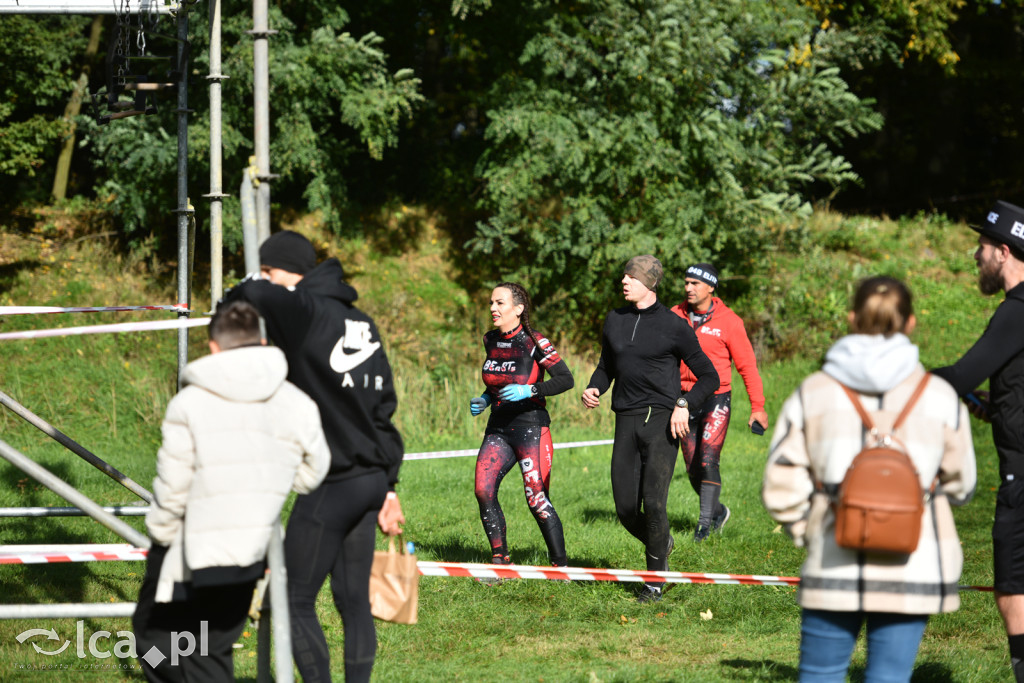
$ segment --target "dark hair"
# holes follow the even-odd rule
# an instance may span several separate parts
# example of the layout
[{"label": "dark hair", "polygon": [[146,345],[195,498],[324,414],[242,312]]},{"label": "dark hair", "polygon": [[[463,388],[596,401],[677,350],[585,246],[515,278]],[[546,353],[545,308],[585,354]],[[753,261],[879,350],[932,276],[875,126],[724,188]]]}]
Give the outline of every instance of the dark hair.
[{"label": "dark hair", "polygon": [[859,334],[881,334],[887,337],[905,331],[910,318],[913,314],[912,296],[905,284],[895,278],[884,276],[876,276],[864,279],[860,282],[854,295],[853,306],[854,317],[851,326],[852,332]]},{"label": "dark hair", "polygon": [[539,352],[540,346],[536,335],[530,324],[531,301],[527,291],[522,285],[516,282],[503,282],[495,285],[495,289],[500,288],[507,288],[511,293],[514,304],[519,305],[523,305],[523,311],[520,317],[520,321],[524,329],[533,341]]},{"label": "dark hair", "polygon": [[216,342],[220,347],[222,351],[247,346],[261,345],[262,340],[260,329],[260,317],[258,311],[249,303],[242,301],[237,301],[218,306],[211,319],[208,331],[211,340]]}]

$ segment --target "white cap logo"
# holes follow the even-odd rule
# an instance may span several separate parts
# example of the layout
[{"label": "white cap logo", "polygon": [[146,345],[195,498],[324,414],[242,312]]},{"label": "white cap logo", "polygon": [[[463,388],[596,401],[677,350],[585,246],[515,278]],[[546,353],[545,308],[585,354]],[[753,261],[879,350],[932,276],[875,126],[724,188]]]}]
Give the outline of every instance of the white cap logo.
[{"label": "white cap logo", "polygon": [[998,221],[999,215],[997,212],[989,212],[987,218],[988,222],[994,224]]},{"label": "white cap logo", "polygon": [[1020,238],[1024,238],[1024,224],[1016,220],[1011,228],[1011,234],[1016,237]]}]

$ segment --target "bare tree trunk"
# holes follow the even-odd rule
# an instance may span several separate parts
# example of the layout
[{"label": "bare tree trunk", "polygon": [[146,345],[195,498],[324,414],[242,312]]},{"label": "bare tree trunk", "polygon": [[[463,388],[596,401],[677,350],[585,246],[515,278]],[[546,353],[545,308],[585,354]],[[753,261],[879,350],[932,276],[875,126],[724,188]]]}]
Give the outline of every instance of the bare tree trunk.
[{"label": "bare tree trunk", "polygon": [[58,160],[53,187],[52,195],[55,200],[62,200],[66,198],[67,188],[70,169],[76,138],[75,131],[76,127],[75,118],[80,113],[83,96],[87,92],[92,62],[98,52],[103,24],[103,15],[96,15],[92,21],[90,36],[81,73],[64,112],[64,120],[68,122],[68,132],[64,140]]}]

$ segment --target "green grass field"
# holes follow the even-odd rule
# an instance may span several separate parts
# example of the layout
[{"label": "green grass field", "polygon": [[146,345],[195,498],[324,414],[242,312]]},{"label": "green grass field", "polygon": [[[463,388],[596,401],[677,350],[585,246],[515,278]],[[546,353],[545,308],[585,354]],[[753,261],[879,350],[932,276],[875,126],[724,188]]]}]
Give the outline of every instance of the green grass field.
[{"label": "green grass field", "polygon": [[[797,677],[799,613],[790,588],[716,585],[678,585],[658,604],[640,606],[632,599],[639,585],[518,580],[487,586],[465,578],[423,578],[420,587],[420,622],[415,627],[380,623],[375,681],[786,681]],[[765,250],[763,276],[735,306],[754,326],[769,362],[762,364],[770,417],[840,332],[851,281],[880,271],[906,278],[915,292],[923,363],[930,367],[954,359],[980,332],[996,303],[975,292],[970,231],[937,219],[891,222],[820,215],[809,223],[779,230],[779,245]],[[401,403],[397,419],[410,451],[477,447],[486,420],[468,415],[468,397],[479,393],[480,336],[486,329],[486,292],[467,293],[453,284],[442,235],[427,229],[417,249],[404,254],[380,255],[364,244],[325,239],[325,251],[341,254],[366,307],[379,321],[392,359]],[[174,386],[174,333],[152,333],[1,342],[0,388],[148,488],[152,482],[161,416]],[[756,437],[744,429],[750,406],[736,376],[733,421],[723,459],[723,499],[734,511],[724,533],[696,546],[691,541],[698,504],[684,474],[677,472],[670,497],[670,518],[677,545],[669,566],[678,571],[798,576],[802,556],[760,506],[759,487],[769,436]],[[174,288],[148,259],[131,258],[96,240],[64,240],[42,230],[21,232],[0,229],[0,305],[105,305],[171,302]],[[406,539],[415,542],[420,560],[486,562],[487,548],[473,493],[473,457],[405,463],[399,489],[407,518]],[[642,548],[615,520],[609,481],[609,446],[555,452],[551,496],[565,527],[571,565],[641,569]],[[1009,681],[1005,636],[990,593],[964,592],[961,611],[932,618],[921,648],[914,681]],[[1,567],[2,602],[133,602],[141,579],[142,563],[108,563]],[[54,628],[63,639],[75,636],[76,620],[0,621],[0,680],[37,680],[45,672],[18,667],[65,666],[60,680],[141,680],[140,672],[85,669],[112,661],[77,657],[74,645],[56,657],[41,655],[15,637],[28,628]],[[963,585],[991,585],[991,521],[998,474],[987,425],[974,423],[980,482],[973,502],[955,512],[966,558]],[[0,414],[0,437],[104,504],[132,502],[127,492],[5,409]],[[551,400],[555,442],[610,437],[613,418],[607,408],[585,412],[577,398],[593,367],[593,351],[560,347],[577,377],[577,389]],[[89,519],[0,519],[0,544],[118,542],[113,534]],[[521,480],[514,470],[500,490],[514,562],[546,564],[544,543],[523,499]],[[63,505],[62,501],[11,466],[0,464],[0,506]],[[143,318],[109,314],[89,317],[0,318],[0,331]],[[327,590],[318,603],[340,681],[343,632]],[[255,632],[248,630],[236,652],[236,672],[242,680],[255,680]],[[110,650],[130,624],[128,619],[89,619],[83,625],[84,638],[103,630],[114,633],[104,644]],[[863,646],[853,658],[852,680],[863,679]],[[785,232],[807,233],[796,249],[789,248]],[[195,332],[191,357],[203,354],[203,333]]]}]

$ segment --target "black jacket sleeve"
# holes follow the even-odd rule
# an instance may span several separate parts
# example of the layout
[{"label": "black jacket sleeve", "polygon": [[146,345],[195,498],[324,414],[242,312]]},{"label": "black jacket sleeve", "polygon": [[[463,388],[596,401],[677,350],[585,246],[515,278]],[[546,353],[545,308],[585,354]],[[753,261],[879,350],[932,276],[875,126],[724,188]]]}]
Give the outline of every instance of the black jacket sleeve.
[{"label": "black jacket sleeve", "polygon": [[559,360],[559,362],[548,369],[550,378],[535,385],[540,396],[553,396],[569,390],[574,386],[574,378],[572,374],[564,360]]},{"label": "black jacket sleeve", "polygon": [[933,374],[946,380],[956,391],[962,397],[975,389],[1024,348],[1024,335],[1021,331],[1021,321],[1024,317],[1024,301],[1013,299],[1007,299],[997,309],[981,337],[958,362],[952,365],[933,370]]},{"label": "black jacket sleeve", "polygon": [[[383,456],[382,460],[387,463],[387,472],[389,488],[393,490],[398,481],[398,475],[404,456],[404,444],[401,435],[393,421],[393,416],[397,408],[397,394],[394,387],[392,370],[384,352],[380,352],[378,370],[383,378],[382,396],[374,408],[373,417],[374,427],[377,433],[376,443]],[[374,338],[380,338],[374,327]]]},{"label": "black jacket sleeve", "polygon": [[699,406],[720,387],[720,379],[713,364],[701,348],[694,332],[688,325],[683,325],[684,335],[682,342],[682,360],[698,379],[690,390],[682,395],[693,408]]},{"label": "black jacket sleeve", "polygon": [[602,349],[598,365],[590,379],[587,388],[598,388],[599,394],[603,394],[608,390],[616,376],[614,356],[611,345],[607,337],[607,331],[609,323],[606,319],[602,336]]}]

